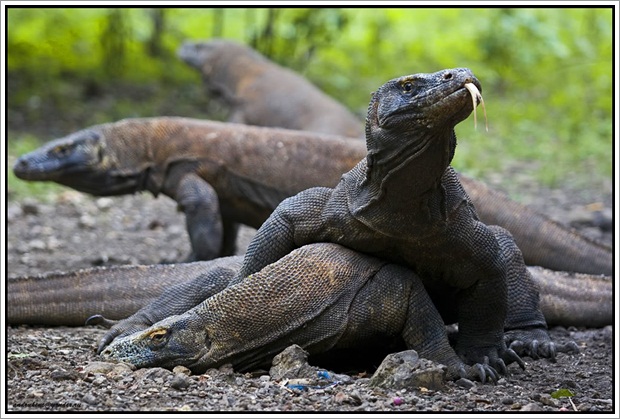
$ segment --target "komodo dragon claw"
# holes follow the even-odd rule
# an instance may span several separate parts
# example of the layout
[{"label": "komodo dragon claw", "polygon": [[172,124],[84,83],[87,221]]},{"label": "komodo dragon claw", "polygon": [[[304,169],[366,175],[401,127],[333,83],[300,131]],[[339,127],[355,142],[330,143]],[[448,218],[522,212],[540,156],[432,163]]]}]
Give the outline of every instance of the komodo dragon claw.
[{"label": "komodo dragon claw", "polygon": [[477,363],[471,366],[467,367],[463,365],[458,369],[458,375],[462,378],[473,379],[477,379],[484,384],[490,380],[495,385],[499,379],[500,374],[492,367],[490,365]]},{"label": "komodo dragon claw", "polygon": [[562,344],[557,344],[552,341],[546,330],[537,328],[529,330],[513,330],[505,333],[505,340],[510,349],[511,349],[521,356],[527,356],[533,359],[537,359],[544,358],[548,359],[552,362],[556,362],[556,357],[557,353],[561,353],[576,354],[580,352],[578,345],[572,341]]},{"label": "komodo dragon claw", "polygon": [[107,328],[111,328],[113,326],[118,323],[118,321],[105,318],[104,316],[97,314],[98,315],[93,315],[88,318],[85,322],[85,325],[92,326],[99,325]]}]

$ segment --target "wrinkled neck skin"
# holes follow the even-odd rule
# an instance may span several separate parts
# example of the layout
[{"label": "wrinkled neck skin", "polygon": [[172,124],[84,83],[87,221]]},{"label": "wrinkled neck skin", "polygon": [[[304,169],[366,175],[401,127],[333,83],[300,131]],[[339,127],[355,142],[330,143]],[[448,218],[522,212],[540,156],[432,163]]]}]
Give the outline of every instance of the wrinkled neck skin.
[{"label": "wrinkled neck skin", "polygon": [[367,191],[367,206],[380,205],[386,201],[384,197],[389,199],[390,208],[401,207],[410,211],[422,199],[436,193],[442,193],[441,184],[441,179],[452,158],[456,139],[453,129],[449,127],[441,130],[429,130],[421,129],[416,131],[395,133],[383,132],[379,134],[383,137],[390,137],[391,142],[405,144],[395,150],[380,150],[367,156],[366,178],[360,187]]},{"label": "wrinkled neck skin", "polygon": [[[429,201],[444,202],[444,191],[441,185],[441,179],[454,154],[457,140],[452,125],[428,128],[416,123],[405,124],[410,129],[384,129],[370,123],[366,134],[374,139],[368,144],[369,152],[366,159],[365,178],[357,186],[357,193],[354,199],[350,200],[353,204],[352,213],[361,218],[368,214],[384,212],[383,208],[388,207],[387,211],[406,215],[413,220],[424,222],[429,218],[445,217],[445,213],[429,214]],[[390,147],[375,147],[377,143],[390,145]],[[412,115],[407,117],[413,119]]]}]

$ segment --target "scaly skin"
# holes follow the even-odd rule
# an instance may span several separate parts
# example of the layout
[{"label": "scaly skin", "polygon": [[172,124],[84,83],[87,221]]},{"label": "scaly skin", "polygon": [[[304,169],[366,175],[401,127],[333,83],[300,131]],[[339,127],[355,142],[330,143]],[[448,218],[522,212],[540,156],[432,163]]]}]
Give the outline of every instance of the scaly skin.
[{"label": "scaly skin", "polygon": [[[203,285],[214,293],[218,292],[227,286],[228,282],[222,282],[212,273],[220,269],[229,269],[237,272],[243,258],[239,256],[206,261],[181,264],[141,265],[131,265],[90,268],[67,273],[56,272],[33,276],[11,277],[7,279],[7,323],[16,325],[21,324],[79,326],[83,326],[88,318],[94,314],[99,314],[109,319],[120,320],[132,315],[149,304],[174,284],[183,283],[208,275],[211,280]],[[180,313],[199,303],[203,299],[195,299],[192,293],[188,293],[181,299],[168,301],[169,309],[176,313]]]},{"label": "scaly skin", "polygon": [[[506,347],[503,338],[504,327],[513,330],[512,337],[530,349],[542,342],[545,354],[554,355],[553,345],[546,331],[546,324],[538,306],[538,292],[525,266],[520,252],[508,232],[498,226],[490,228],[480,222],[454,171],[449,165],[456,148],[455,126],[472,112],[471,98],[464,84],[472,83],[480,89],[479,83],[468,69],[452,69],[430,74],[418,74],[389,81],[375,92],[369,106],[366,129],[368,156],[346,174],[335,188],[312,188],[284,201],[262,226],[248,248],[241,271],[234,281],[239,281],[305,244],[317,242],[334,242],[364,253],[411,267],[421,278],[435,304],[445,319],[450,307],[459,326],[457,352],[468,364],[488,362],[501,373],[506,371],[505,362],[520,361],[515,352]],[[509,295],[519,297],[520,303],[507,300],[507,288],[516,290]]]},{"label": "scaly skin", "polygon": [[270,364],[272,357],[293,343],[300,345],[312,355],[338,349],[371,352],[389,351],[403,340],[407,347],[418,351],[420,356],[446,365],[449,379],[461,377],[497,381],[497,374],[490,366],[479,364],[469,366],[464,364],[449,345],[443,322],[416,275],[406,268],[366,256],[334,244],[320,243],[297,249],[277,262],[219,293],[206,298],[204,302],[182,314],[169,317],[142,331],[116,339],[100,353],[103,359],[128,362],[138,367],[159,366],[169,368],[183,364],[197,373],[228,363],[241,371]]},{"label": "scaly skin", "polygon": [[[72,272],[57,272],[31,276],[11,277],[7,278],[7,297],[6,319],[8,324],[17,325],[24,324],[58,326],[82,326],[94,313],[112,320],[122,320],[111,329],[108,341],[117,336],[127,334],[128,330],[141,330],[166,317],[182,313],[229,284],[215,271],[229,270],[237,274],[243,259],[242,255],[214,260],[181,264],[145,265],[126,265],[85,269]],[[549,325],[598,327],[613,324],[613,282],[611,277],[552,271],[537,267],[527,267],[540,290],[541,309]],[[143,312],[138,316],[125,319],[139,311]]]},{"label": "scaly skin", "polygon": [[[258,228],[283,199],[313,186],[335,186],[343,173],[349,170],[366,155],[366,147],[360,140],[273,128],[264,128],[189,119],[160,117],[156,118],[130,119],[91,127],[51,142],[19,158],[14,167],[15,176],[28,181],[52,181],[97,196],[130,194],[145,190],[157,195],[161,193],[175,199],[185,214],[192,250],[189,260],[206,260],[233,254],[238,222]],[[612,253],[609,247],[590,240],[573,230],[550,221],[546,217],[491,190],[479,181],[459,176],[484,223],[503,226],[513,234],[528,263],[562,270],[612,275]]]}]

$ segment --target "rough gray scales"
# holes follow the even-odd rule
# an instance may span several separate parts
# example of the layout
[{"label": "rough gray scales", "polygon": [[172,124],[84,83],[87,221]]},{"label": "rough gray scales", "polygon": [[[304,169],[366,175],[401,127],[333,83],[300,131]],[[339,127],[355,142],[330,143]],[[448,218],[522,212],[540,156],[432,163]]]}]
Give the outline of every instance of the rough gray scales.
[{"label": "rough gray scales", "polygon": [[189,65],[200,71],[205,85],[210,93],[225,102],[231,109],[230,122],[264,126],[277,127],[325,133],[334,133],[351,137],[363,137],[363,125],[360,120],[341,104],[321,91],[302,76],[269,60],[251,48],[233,41],[222,39],[213,39],[206,42],[184,42],[178,51],[178,56]]},{"label": "rough gray scales", "polygon": [[128,362],[138,367],[161,366],[168,368],[183,365],[198,373],[230,362],[237,369],[242,371],[270,364],[272,358],[294,342],[313,355],[333,350],[350,350],[360,353],[389,352],[405,343],[406,347],[414,349],[423,357],[447,365],[449,378],[462,377],[497,380],[497,373],[487,365],[465,365],[449,345],[444,324],[416,275],[409,269],[366,256],[334,244],[320,243],[298,249],[248,278],[208,298],[202,303],[182,314],[169,317],[142,331],[116,339],[101,352],[102,358]]},{"label": "rough gray scales", "polygon": [[[15,176],[29,181],[52,181],[98,196],[129,194],[146,190],[156,195],[163,194],[175,199],[185,214],[192,250],[189,260],[205,260],[234,253],[238,222],[258,228],[283,199],[313,186],[335,186],[343,173],[349,170],[367,154],[363,141],[341,137],[273,128],[266,128],[182,118],[162,117],[158,118],[130,119],[94,126],[48,143],[36,150],[20,157],[14,167]],[[587,238],[576,231],[552,221],[547,217],[490,189],[480,182],[461,175],[459,178],[483,222],[502,226],[511,232],[528,263],[559,270],[612,275],[612,253],[610,247]]]},{"label": "rough gray scales", "polygon": [[[469,69],[458,68],[429,74],[418,74],[390,80],[374,93],[369,106],[366,127],[368,156],[346,174],[335,188],[311,188],[283,201],[259,230],[247,250],[242,268],[235,281],[243,279],[305,244],[319,242],[334,242],[364,253],[411,267],[421,278],[435,304],[446,320],[459,322],[458,353],[466,363],[488,363],[502,373],[506,370],[505,362],[520,361],[517,355],[504,344],[504,327],[510,338],[528,353],[554,357],[554,344],[548,335],[536,287],[524,264],[521,253],[508,232],[497,226],[488,227],[479,221],[474,208],[450,165],[456,146],[455,126],[469,115],[473,108],[466,84],[474,84],[480,91],[480,84]],[[507,288],[514,290],[507,300]]]},{"label": "rough gray scales", "polygon": [[[32,276],[7,278],[7,323],[13,325],[26,324],[60,326],[82,326],[94,313],[113,320],[124,319],[143,309],[143,313],[136,317],[124,320],[115,326],[111,336],[126,335],[128,329],[141,330],[168,316],[182,313],[200,302],[209,295],[222,289],[229,283],[213,273],[223,269],[237,273],[243,260],[242,255],[207,261],[165,265],[127,265],[84,269],[73,272],[56,272]],[[540,290],[541,308],[549,325],[600,327],[613,323],[613,306],[612,281],[610,277],[552,271],[537,267],[527,267]]]}]

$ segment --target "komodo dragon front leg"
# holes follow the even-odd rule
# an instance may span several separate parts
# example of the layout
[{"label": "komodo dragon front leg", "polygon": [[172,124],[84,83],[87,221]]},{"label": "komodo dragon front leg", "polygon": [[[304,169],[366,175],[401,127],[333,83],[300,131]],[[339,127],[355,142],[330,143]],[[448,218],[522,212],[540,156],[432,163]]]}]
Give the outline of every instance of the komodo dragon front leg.
[{"label": "komodo dragon front leg", "polygon": [[237,229],[236,224],[229,223],[225,226],[222,218],[217,191],[201,177],[193,172],[183,172],[176,186],[173,190],[178,209],[184,213],[192,250],[187,261],[210,260],[220,256],[229,256],[234,254]]},{"label": "komodo dragon front leg", "polygon": [[[177,365],[185,365],[197,373],[229,362],[240,371],[268,364],[274,355],[293,343],[303,346],[311,354],[326,353],[333,349],[368,352],[384,351],[401,342],[419,352],[420,356],[446,365],[448,378],[466,377],[483,381],[499,379],[497,372],[488,365],[464,365],[449,344],[443,322],[416,274],[407,268],[364,255],[332,243],[318,243],[297,249],[280,260],[238,283],[210,297],[185,313],[167,318],[142,331],[131,334],[123,333],[101,352],[102,358],[128,362],[138,367],[158,366],[172,368]],[[144,311],[160,309],[152,305]],[[190,286],[182,291],[193,293]]]}]

